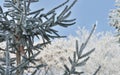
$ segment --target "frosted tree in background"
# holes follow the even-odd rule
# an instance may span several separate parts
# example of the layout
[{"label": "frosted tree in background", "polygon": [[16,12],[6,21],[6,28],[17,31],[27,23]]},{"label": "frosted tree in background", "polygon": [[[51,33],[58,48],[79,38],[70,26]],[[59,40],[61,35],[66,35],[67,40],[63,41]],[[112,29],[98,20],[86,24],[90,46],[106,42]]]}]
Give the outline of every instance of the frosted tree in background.
[{"label": "frosted tree in background", "polygon": [[112,9],[109,14],[109,21],[110,19],[109,24],[119,30],[117,31],[120,31],[120,0],[115,0],[116,5],[115,3],[116,9]]},{"label": "frosted tree in background", "polygon": [[[117,37],[120,37],[120,4],[120,0],[115,0],[116,5],[115,3],[116,9],[112,9],[109,14],[109,24],[114,27],[118,30],[117,35]],[[120,42],[120,38],[119,39],[119,44]]]},{"label": "frosted tree in background", "polygon": [[[119,64],[120,60],[119,61],[120,53],[120,47],[118,41],[118,37],[116,37],[111,33],[113,32],[101,32],[97,33],[94,33],[88,43],[83,52],[83,54],[89,51],[90,49],[95,48],[95,51],[91,54],[89,60],[85,63],[87,64],[81,67],[79,67],[76,69],[85,72],[81,75],[93,75],[93,74],[100,64],[101,66],[101,68],[96,75],[119,75],[120,73],[120,68]],[[76,32],[77,32],[77,36],[68,36],[67,40],[66,38],[57,39],[46,47],[44,49],[38,57],[39,58],[41,59],[40,63],[43,62],[47,63],[48,61],[48,66],[55,75],[63,75],[64,69],[65,69],[63,65],[63,64],[67,64],[69,67],[70,65],[68,58],[69,57],[73,58],[72,57],[76,46],[74,42],[77,40],[78,40],[79,44],[79,48],[83,41],[84,42],[85,42],[90,33],[87,29],[83,28],[79,28]],[[51,73],[50,75],[52,75]]]}]

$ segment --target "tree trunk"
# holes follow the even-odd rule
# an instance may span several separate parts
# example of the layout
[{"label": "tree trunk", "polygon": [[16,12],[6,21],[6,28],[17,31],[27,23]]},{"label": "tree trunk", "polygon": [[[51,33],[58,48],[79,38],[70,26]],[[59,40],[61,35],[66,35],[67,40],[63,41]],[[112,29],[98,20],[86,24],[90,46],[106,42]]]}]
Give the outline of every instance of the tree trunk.
[{"label": "tree trunk", "polygon": [[[17,66],[20,65],[21,61],[20,46],[20,44],[17,45],[16,60]],[[18,36],[19,32],[17,32],[16,33],[15,38],[16,36],[16,42],[19,42],[20,40],[20,36],[19,34]],[[21,1],[17,0],[18,1],[14,0],[14,3],[15,1],[18,6],[16,7],[20,8],[20,2]],[[17,69],[16,74],[16,75],[20,75],[20,69]],[[16,23],[19,23],[19,19],[18,22]],[[16,27],[16,31],[17,31],[17,29]],[[19,18],[19,17],[18,16],[18,18]]]},{"label": "tree trunk", "polygon": [[[20,50],[19,46],[20,48],[20,45],[17,45],[17,49],[16,52],[17,50],[16,55],[16,60],[17,66],[21,63],[21,59]],[[19,42],[20,40],[19,36],[17,34],[16,36],[16,42]],[[20,75],[20,71],[19,68],[16,72],[16,75]]]},{"label": "tree trunk", "polygon": [[[16,53],[16,57],[17,61],[16,59],[17,65],[17,66],[21,64],[21,60],[22,56],[26,55],[25,54],[24,47],[22,44],[19,44],[17,48],[18,49]],[[22,71],[23,70],[18,69],[16,72],[16,75],[20,75]],[[16,42],[17,41],[19,41],[21,40],[17,38]]]}]

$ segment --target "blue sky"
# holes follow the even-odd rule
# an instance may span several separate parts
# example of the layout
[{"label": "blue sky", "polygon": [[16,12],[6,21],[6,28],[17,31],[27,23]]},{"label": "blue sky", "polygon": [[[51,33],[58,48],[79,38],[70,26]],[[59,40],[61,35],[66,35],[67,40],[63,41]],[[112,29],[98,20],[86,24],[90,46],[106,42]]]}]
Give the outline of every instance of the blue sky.
[{"label": "blue sky", "polygon": [[[114,5],[115,4],[114,0],[78,0],[78,1],[71,10],[72,12],[71,17],[69,18],[74,18],[78,19],[76,21],[77,23],[76,24],[72,26],[67,28],[63,28],[59,27],[57,29],[59,30],[60,34],[65,35],[71,35],[69,34],[75,35],[75,31],[78,30],[78,27],[84,27],[85,25],[86,29],[91,30],[93,24],[97,21],[98,21],[98,25],[96,31],[96,32],[107,31],[114,31],[114,28],[110,26],[109,27],[108,20],[109,22],[108,18],[108,14],[110,10],[115,8]],[[39,0],[39,2],[38,3],[34,3],[31,7],[35,10],[40,8],[45,7],[46,11],[45,9],[45,12],[51,9],[56,6],[56,5],[61,3],[65,1],[66,0]],[[2,7],[3,3],[4,0],[2,0],[0,4]],[[70,0],[70,4],[72,1],[74,0]]]},{"label": "blue sky", "polygon": [[92,25],[96,22],[97,19],[98,23],[97,27],[96,32],[107,31],[114,31],[114,28],[109,25],[108,22],[109,21],[108,18],[108,14],[110,11],[110,10],[115,8],[114,4],[115,4],[114,0],[78,0],[78,1],[74,7],[73,6],[72,12],[73,10],[72,17],[76,17],[77,21],[76,19],[77,22],[74,26],[70,27],[68,27],[70,28],[63,31],[70,33],[67,31],[70,31],[73,36],[74,34],[74,33],[78,26],[82,27],[84,26],[89,30],[91,30]]}]

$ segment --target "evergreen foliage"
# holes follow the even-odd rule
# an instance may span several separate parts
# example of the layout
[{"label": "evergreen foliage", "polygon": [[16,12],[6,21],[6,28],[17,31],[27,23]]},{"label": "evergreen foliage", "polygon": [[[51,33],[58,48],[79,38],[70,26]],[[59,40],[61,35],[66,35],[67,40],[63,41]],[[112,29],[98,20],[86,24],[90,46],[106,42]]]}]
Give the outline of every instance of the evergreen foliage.
[{"label": "evergreen foliage", "polygon": [[[69,19],[67,18],[71,15],[71,11],[70,10],[77,1],[78,0],[75,0],[71,3],[73,4],[68,5],[66,4],[70,1],[68,0],[54,8],[48,12],[47,13],[43,13],[41,12],[45,9],[43,8],[39,9],[35,11],[32,11],[30,8],[31,3],[40,1],[38,0],[5,0],[4,8],[5,6],[8,10],[4,12],[0,5],[0,43],[5,42],[7,47],[3,48],[1,46],[0,50],[4,52],[4,57],[1,57],[0,60],[0,64],[2,64],[0,67],[0,74],[3,75],[24,75],[26,70],[31,69],[34,71],[30,74],[33,75],[37,75],[40,70],[41,73],[41,69],[44,68],[45,72],[45,75],[48,75],[48,70],[50,70],[49,68],[45,68],[49,65],[47,63],[43,63],[39,64],[36,62],[41,61],[41,59],[37,59],[37,56],[39,56],[43,49],[43,48],[47,46],[47,44],[51,43],[51,39],[57,38],[61,38],[65,37],[58,34],[58,31],[53,28],[54,27],[58,25],[63,27],[67,27],[75,24],[75,19]],[[88,43],[95,29],[96,24],[95,24],[91,32],[85,42],[80,45],[80,48],[77,39],[75,47],[76,49],[77,50],[73,51],[73,54],[72,59],[69,55],[68,60],[70,64],[71,65],[67,65],[65,62],[64,65],[63,64],[65,70],[64,75],[80,75],[84,73],[84,71],[77,71],[76,68],[78,67],[85,66],[86,62],[91,58],[89,57],[92,52],[96,50],[93,47],[90,51],[86,51],[84,54],[83,52],[87,46]],[[119,14],[119,9],[115,9],[117,10],[113,10],[111,16],[110,17],[111,25],[116,27],[119,31],[120,29],[118,16]],[[97,75],[98,72],[101,68],[101,66],[98,67],[94,73],[91,75]],[[55,11],[62,7],[64,7],[64,9],[59,14]],[[42,42],[40,42],[35,45],[35,37],[36,39],[41,41],[42,39]],[[116,6],[119,7],[119,5]],[[13,58],[12,56],[13,54]]]},{"label": "evergreen foliage", "polygon": [[[73,59],[72,59],[69,57],[68,59],[71,65],[71,68],[70,68],[65,64],[64,66],[66,70],[65,71],[64,75],[70,75],[75,74],[76,75],[80,75],[84,73],[82,70],[82,72],[76,71],[76,67],[79,67],[84,66],[89,58],[89,55],[96,49],[94,48],[87,52],[83,54],[83,51],[87,45],[87,44],[90,39],[90,38],[92,35],[95,29],[96,25],[97,24],[95,24],[90,34],[86,40],[85,43],[82,43],[79,49],[78,41],[76,41],[76,51],[73,52]],[[100,70],[101,66],[100,66],[93,75],[96,75],[99,70]],[[80,62],[80,60],[81,60],[81,61]]]},{"label": "evergreen foliage", "polygon": [[[68,5],[65,4],[69,2],[69,0],[59,5],[48,12],[47,13],[43,13],[41,12],[45,9],[44,8],[38,9],[40,10],[32,11],[30,8],[31,3],[40,1],[38,0],[5,0],[4,8],[5,6],[8,10],[4,12],[0,5],[0,42],[6,42],[6,47],[5,49],[1,48],[2,51],[4,51],[5,55],[4,57],[0,59],[0,61],[4,63],[1,67],[0,65],[0,73],[3,75],[23,75],[25,70],[29,68],[34,68],[36,69],[33,73],[32,75],[34,75],[37,71],[40,68],[46,66],[46,64],[42,64],[35,66],[30,66],[32,63],[32,65],[36,65],[36,61],[38,61],[39,60],[34,58],[40,53],[40,52],[43,47],[47,44],[51,42],[51,39],[65,37],[59,35],[57,30],[53,29],[53,27],[58,25],[63,27],[67,27],[71,25],[75,24],[75,19],[72,19],[68,20],[69,15],[70,17],[71,12],[70,10],[76,2],[78,0],[74,0],[72,4],[68,6]],[[34,42],[36,36],[39,40],[43,40],[43,42],[36,45],[34,45]],[[56,10],[64,6],[66,6],[65,7],[61,13],[59,14],[56,13]],[[14,58],[10,56],[12,55],[10,54],[16,55]]]}]

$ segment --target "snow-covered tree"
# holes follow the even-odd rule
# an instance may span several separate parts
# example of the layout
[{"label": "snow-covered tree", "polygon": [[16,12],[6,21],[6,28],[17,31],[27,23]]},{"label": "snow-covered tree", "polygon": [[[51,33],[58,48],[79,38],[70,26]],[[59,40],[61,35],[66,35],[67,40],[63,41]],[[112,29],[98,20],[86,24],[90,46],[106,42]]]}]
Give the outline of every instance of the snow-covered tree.
[{"label": "snow-covered tree", "polygon": [[111,10],[109,14],[109,21],[110,19],[109,24],[119,30],[117,31],[120,31],[120,0],[115,0],[116,5],[115,3],[116,8]]},{"label": "snow-covered tree", "polygon": [[[83,54],[89,51],[90,49],[95,48],[95,51],[90,55],[90,59],[87,61],[86,65],[79,68],[77,69],[84,71],[84,74],[82,75],[93,75],[94,71],[98,68],[99,65],[101,65],[101,69],[99,70],[98,75],[118,75],[120,74],[119,70],[120,70],[119,62],[120,62],[119,58],[120,56],[120,50],[119,52],[120,47],[118,41],[118,37],[116,37],[111,33],[113,32],[100,32],[98,33],[94,33],[88,43],[84,51],[83,50]],[[90,33],[89,32],[89,31],[84,28],[79,28],[79,30],[77,32],[78,36],[69,36],[66,40],[66,38],[57,39],[51,43],[52,44],[45,47],[40,56],[37,57],[41,59],[40,63],[48,63],[48,64],[50,75],[53,73],[56,75],[63,75],[63,73],[65,69],[63,65],[64,64],[70,65],[68,58],[68,57],[72,57],[75,50],[75,41],[78,40],[80,46],[86,40]]]}]

